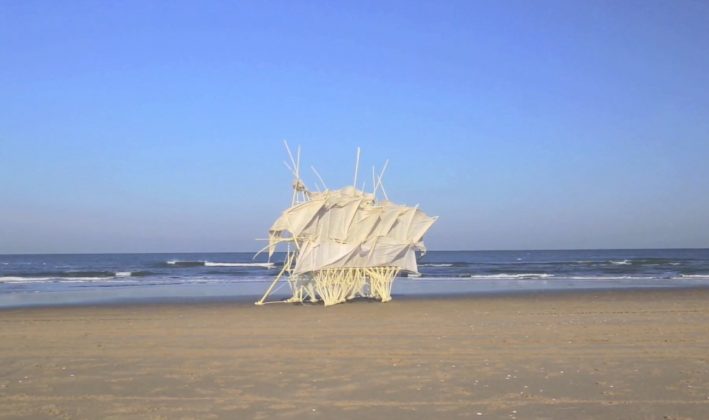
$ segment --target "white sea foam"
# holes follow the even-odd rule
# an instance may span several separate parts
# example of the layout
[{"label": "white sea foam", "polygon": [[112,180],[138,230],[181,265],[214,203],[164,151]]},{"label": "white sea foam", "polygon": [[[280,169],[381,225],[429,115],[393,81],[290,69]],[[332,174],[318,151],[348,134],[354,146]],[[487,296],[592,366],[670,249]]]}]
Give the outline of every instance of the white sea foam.
[{"label": "white sea foam", "polygon": [[633,263],[629,260],[625,259],[626,260],[617,261],[611,260],[610,263],[616,265],[629,265]]},{"label": "white sea foam", "polygon": [[54,278],[50,277],[31,277],[11,276],[0,277],[0,282],[11,283],[34,282],[39,282],[51,280]]},{"label": "white sea foam", "polygon": [[451,267],[454,265],[451,263],[423,263],[425,264],[420,264],[420,266],[431,267]]},{"label": "white sea foam", "polygon": [[210,267],[252,267],[269,268],[273,268],[275,264],[273,263],[239,263],[219,262],[215,262],[205,261],[203,265]]},{"label": "white sea foam", "polygon": [[632,276],[628,275],[622,276],[609,276],[600,275],[596,276],[576,276],[562,277],[566,279],[577,280],[596,280],[600,281],[607,280],[658,280],[658,277],[646,276]]},{"label": "white sea foam", "polygon": [[709,279],[709,274],[684,274],[680,275],[680,278],[699,279]]},{"label": "white sea foam", "polygon": [[273,263],[256,263],[222,262],[200,261],[188,261],[174,260],[170,260],[165,262],[169,265],[196,266],[219,267],[253,267],[268,268],[272,268],[276,265]]},{"label": "white sea foam", "polygon": [[11,276],[7,276],[5,277],[0,277],[0,282],[11,283],[21,283],[44,282],[50,282],[69,283],[98,281],[111,279],[111,277],[33,277]]},{"label": "white sea foam", "polygon": [[543,273],[500,273],[502,274],[478,275],[470,275],[470,278],[479,279],[543,279],[553,277],[553,274]]},{"label": "white sea foam", "polygon": [[116,272],[115,275],[117,277],[130,277],[132,274],[132,272]]},{"label": "white sea foam", "polygon": [[52,279],[58,283],[80,283],[98,281],[106,281],[110,278],[102,277],[64,277],[62,278],[58,278]]}]

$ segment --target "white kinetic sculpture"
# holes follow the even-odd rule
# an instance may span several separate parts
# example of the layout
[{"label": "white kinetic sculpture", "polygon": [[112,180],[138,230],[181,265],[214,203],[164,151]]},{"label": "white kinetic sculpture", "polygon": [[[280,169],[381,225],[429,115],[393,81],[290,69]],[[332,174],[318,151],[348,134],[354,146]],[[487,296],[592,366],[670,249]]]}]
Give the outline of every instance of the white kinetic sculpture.
[{"label": "white kinetic sculpture", "polygon": [[[418,273],[415,251],[425,252],[423,236],[437,219],[427,215],[416,207],[410,207],[389,202],[383,187],[382,178],[387,164],[378,176],[373,173],[373,190],[370,194],[351,186],[336,190],[328,190],[319,174],[312,168],[324,188],[322,192],[309,191],[301,179],[299,170],[300,149],[295,160],[286,143],[292,166],[285,164],[294,174],[292,203],[270,228],[268,249],[270,258],[279,244],[285,243],[289,245],[283,268],[257,304],[263,304],[281,277],[287,276],[293,296],[285,302],[302,302],[307,299],[314,303],[321,299],[327,307],[359,296],[375,298],[385,302],[391,300],[391,289],[394,278],[401,272],[414,274]],[[356,185],[359,162],[359,152],[358,148],[354,184]],[[379,189],[384,195],[384,200],[378,202],[376,198]]]}]

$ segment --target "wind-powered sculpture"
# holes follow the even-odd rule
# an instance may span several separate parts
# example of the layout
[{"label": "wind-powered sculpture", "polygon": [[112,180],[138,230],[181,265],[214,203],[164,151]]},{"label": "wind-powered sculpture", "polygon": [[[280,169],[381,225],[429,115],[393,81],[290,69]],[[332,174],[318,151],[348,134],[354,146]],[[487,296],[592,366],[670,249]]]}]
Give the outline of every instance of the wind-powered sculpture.
[{"label": "wind-powered sculpture", "polygon": [[[291,206],[282,213],[269,230],[269,260],[279,244],[286,243],[288,247],[283,267],[257,305],[263,304],[281,278],[286,274],[293,296],[284,302],[323,301],[326,307],[360,296],[378,299],[384,302],[391,300],[391,290],[394,279],[401,272],[418,274],[415,251],[425,252],[423,236],[437,219],[427,215],[416,207],[395,204],[389,201],[382,180],[388,160],[378,176],[372,167],[373,186],[371,194],[356,188],[360,151],[358,147],[353,185],[337,190],[329,190],[315,168],[311,168],[323,186],[323,191],[311,191],[306,188],[300,173],[300,147],[295,160],[286,142],[285,145],[292,165],[285,164],[294,176]],[[379,190],[383,194],[384,200],[376,201]]]}]

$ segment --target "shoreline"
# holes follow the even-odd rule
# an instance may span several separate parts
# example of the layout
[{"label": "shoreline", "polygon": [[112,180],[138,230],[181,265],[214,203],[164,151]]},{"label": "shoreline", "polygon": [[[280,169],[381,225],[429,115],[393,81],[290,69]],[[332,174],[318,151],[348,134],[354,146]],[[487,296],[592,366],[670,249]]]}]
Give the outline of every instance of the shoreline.
[{"label": "shoreline", "polygon": [[[249,284],[235,284],[227,286],[204,285],[156,286],[147,286],[121,290],[87,290],[66,292],[17,293],[0,296],[0,312],[10,310],[28,308],[51,308],[66,307],[140,305],[163,304],[192,304],[196,305],[214,303],[251,304],[260,299],[264,283],[256,282]],[[578,286],[566,287],[557,286],[545,287],[490,287],[481,282],[475,283],[465,280],[440,280],[428,281],[399,279],[395,284],[395,291],[391,293],[394,300],[463,299],[490,296],[518,296],[545,294],[585,294],[597,292],[622,293],[642,291],[709,290],[709,285],[704,284],[658,285],[622,285],[587,287]],[[289,297],[281,290],[273,294],[274,301]],[[305,304],[319,306],[323,303]],[[425,283],[430,283],[426,291]],[[458,285],[464,286],[456,291]],[[280,302],[267,302],[273,304]]]},{"label": "shoreline", "polygon": [[[470,300],[492,298],[558,297],[571,296],[584,296],[596,294],[600,295],[638,293],[664,293],[702,291],[709,291],[709,286],[703,285],[693,286],[663,286],[590,288],[500,290],[488,290],[458,293],[448,292],[399,295],[392,295],[393,301]],[[261,295],[232,295],[228,296],[182,296],[178,297],[160,296],[107,299],[95,301],[18,304],[14,306],[0,306],[0,314],[9,311],[40,309],[94,307],[92,308],[109,307],[122,307],[164,305],[217,305],[224,304],[244,306],[256,306],[255,302],[260,299]],[[322,302],[312,303],[293,303],[275,300],[266,302],[266,305],[306,306],[323,307]],[[361,303],[382,303],[374,299],[359,298],[336,306]]]}]

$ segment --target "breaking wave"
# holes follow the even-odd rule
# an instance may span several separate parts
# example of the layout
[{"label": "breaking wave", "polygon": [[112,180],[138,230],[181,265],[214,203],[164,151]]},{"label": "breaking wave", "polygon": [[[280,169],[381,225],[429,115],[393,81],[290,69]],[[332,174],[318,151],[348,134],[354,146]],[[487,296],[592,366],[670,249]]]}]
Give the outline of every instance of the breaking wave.
[{"label": "breaking wave", "polygon": [[149,276],[155,273],[147,271],[138,271],[134,272],[126,271],[121,272],[99,271],[67,271],[63,272],[50,272],[26,274],[9,274],[4,276],[0,276],[0,283],[48,282],[46,281],[60,282],[102,281],[120,278],[141,277]]},{"label": "breaking wave", "polygon": [[554,275],[546,273],[501,273],[497,274],[472,274],[468,277],[475,279],[544,279],[554,277]]},{"label": "breaking wave", "polygon": [[438,263],[423,263],[417,264],[421,267],[466,267],[470,265],[470,263],[464,262],[442,262]]},{"label": "breaking wave", "polygon": [[273,263],[229,263],[213,262],[205,261],[204,265],[208,267],[249,267],[268,268],[272,268],[276,265]]},{"label": "breaking wave", "polygon": [[[669,265],[676,266],[682,264],[683,260],[672,259],[662,258],[641,258],[637,259],[610,260],[607,262],[614,265],[622,265],[645,266]],[[685,262],[688,260],[684,260]]]},{"label": "breaking wave", "polygon": [[275,263],[258,263],[254,262],[250,263],[222,262],[200,261],[190,261],[170,260],[165,262],[166,266],[181,267],[243,267],[250,268],[248,267],[259,268],[265,268],[269,269],[275,267]]}]

